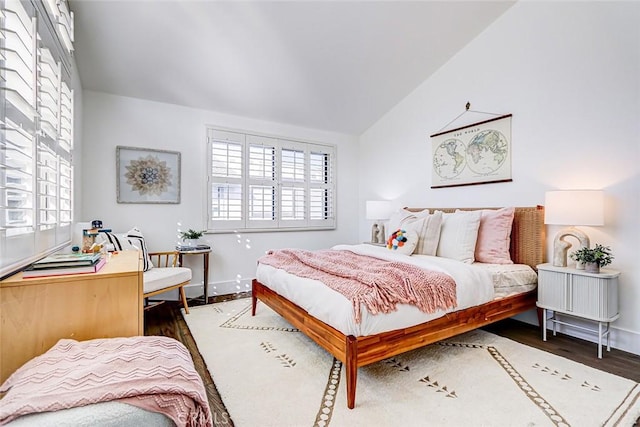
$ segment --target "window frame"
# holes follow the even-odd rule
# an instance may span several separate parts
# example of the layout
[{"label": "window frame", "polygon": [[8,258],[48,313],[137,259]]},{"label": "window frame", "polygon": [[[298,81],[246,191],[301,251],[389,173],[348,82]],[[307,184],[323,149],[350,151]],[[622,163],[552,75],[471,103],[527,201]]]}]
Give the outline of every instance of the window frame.
[{"label": "window frame", "polygon": [[[336,155],[337,149],[335,145],[308,141],[247,131],[206,126],[207,157],[206,200],[205,212],[207,233],[331,230],[336,228],[337,219],[336,204],[337,193],[336,176]],[[241,178],[224,177],[213,174],[214,147],[225,144],[241,145]],[[216,187],[228,183],[241,184],[240,216],[236,219],[225,219],[225,215],[214,209],[223,202],[215,200]],[[283,211],[286,200],[282,200],[284,188],[291,188],[303,193],[303,206],[295,206],[295,200],[290,201],[297,217],[292,219],[284,218]],[[303,160],[302,171],[298,159],[294,175],[295,179],[284,179],[287,168],[282,155],[288,151],[302,153]],[[324,171],[321,175],[321,182],[311,181],[312,158],[319,155],[324,158]],[[314,206],[316,211],[312,220],[311,193],[319,190],[325,194],[320,210],[322,218],[318,219],[317,201]],[[250,194],[257,194],[258,204],[253,206],[254,200]],[[272,212],[272,219],[263,218],[268,211]],[[254,219],[250,218],[251,211],[255,214]],[[267,195],[261,200],[260,194]]]}]

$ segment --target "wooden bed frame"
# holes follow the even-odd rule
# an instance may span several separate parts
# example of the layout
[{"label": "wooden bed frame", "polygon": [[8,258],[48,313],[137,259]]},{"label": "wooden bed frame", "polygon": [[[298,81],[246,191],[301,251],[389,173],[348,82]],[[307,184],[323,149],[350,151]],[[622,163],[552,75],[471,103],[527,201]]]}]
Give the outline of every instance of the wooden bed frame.
[{"label": "wooden bed frame", "polygon": [[[483,326],[504,319],[531,309],[536,308],[537,290],[494,300],[484,304],[453,312],[428,322],[405,328],[367,336],[348,336],[310,315],[304,310],[254,279],[252,283],[252,315],[255,316],[257,300],[261,300],[267,305],[343,363],[346,368],[347,392],[347,407],[352,410],[355,405],[357,374],[358,368]],[[538,264],[544,262],[545,254],[544,210],[542,206],[516,208],[512,230],[510,251],[512,259],[515,263],[531,265],[535,270]],[[454,212],[456,208],[430,209],[430,211],[439,210],[446,212]],[[483,208],[459,208],[463,210],[475,210]],[[409,208],[413,211],[419,211],[424,209]]]}]

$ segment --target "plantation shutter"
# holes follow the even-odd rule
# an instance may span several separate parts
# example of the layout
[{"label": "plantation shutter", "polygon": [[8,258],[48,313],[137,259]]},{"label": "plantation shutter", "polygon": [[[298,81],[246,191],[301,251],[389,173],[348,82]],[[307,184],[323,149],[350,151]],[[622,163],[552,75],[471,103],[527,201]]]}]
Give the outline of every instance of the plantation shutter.
[{"label": "plantation shutter", "polygon": [[248,195],[248,221],[246,225],[247,228],[273,228],[277,226],[276,183],[276,154],[277,140],[273,138],[251,135],[247,135],[247,143],[249,148]]},{"label": "plantation shutter", "polygon": [[315,145],[310,147],[309,166],[310,175],[309,182],[309,196],[310,200],[309,207],[310,211],[309,216],[309,223],[313,226],[321,226],[335,223],[335,183],[333,182],[334,170],[334,151],[331,147]]},{"label": "plantation shutter", "polygon": [[308,152],[305,146],[291,141],[281,140],[280,197],[281,202],[280,217],[280,227],[302,227],[307,225],[307,211],[306,207],[307,195],[307,160]]},{"label": "plantation shutter", "polygon": [[[68,10],[66,0],[45,3],[14,0],[0,1],[0,88],[2,95],[0,99],[0,238],[0,278],[71,242],[73,170],[73,93],[68,84],[71,79],[69,49],[73,36],[73,15]],[[66,35],[68,43],[63,40],[59,25],[63,20],[68,29]]]},{"label": "plantation shutter", "polygon": [[243,158],[245,135],[230,132],[212,131],[209,134],[210,153],[211,151],[210,166],[211,173],[210,198],[211,202],[209,228],[230,230],[243,226]]},{"label": "plantation shutter", "polygon": [[207,132],[210,151],[208,183],[208,196],[209,210],[208,231],[275,230],[298,230],[335,228],[335,147],[238,131],[208,128]]}]

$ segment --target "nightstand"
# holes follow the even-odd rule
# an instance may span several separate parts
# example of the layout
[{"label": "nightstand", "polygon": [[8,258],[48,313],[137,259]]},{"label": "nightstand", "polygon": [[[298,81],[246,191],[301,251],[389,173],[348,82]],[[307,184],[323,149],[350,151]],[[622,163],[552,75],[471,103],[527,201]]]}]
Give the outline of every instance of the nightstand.
[{"label": "nightstand", "polygon": [[[608,352],[610,348],[610,323],[618,319],[618,277],[620,273],[616,271],[604,269],[598,274],[588,273],[583,270],[565,267],[557,267],[550,264],[538,265],[538,299],[537,306],[543,309],[543,340],[546,341],[547,331],[547,322],[551,322],[554,336],[556,335],[556,324],[564,325],[591,332],[597,333],[598,339],[598,358],[602,358],[602,342],[605,337]],[[557,319],[556,314],[567,315],[595,322],[598,326],[597,330],[570,323],[566,320]],[[547,317],[547,311],[553,311],[551,317]]]}]

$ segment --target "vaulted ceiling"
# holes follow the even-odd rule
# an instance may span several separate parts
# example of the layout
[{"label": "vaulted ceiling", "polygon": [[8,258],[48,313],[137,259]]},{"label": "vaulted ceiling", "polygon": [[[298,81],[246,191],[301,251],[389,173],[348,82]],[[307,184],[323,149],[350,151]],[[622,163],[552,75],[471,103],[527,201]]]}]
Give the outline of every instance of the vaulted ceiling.
[{"label": "vaulted ceiling", "polygon": [[513,5],[513,1],[352,1],[288,1],[96,0],[70,0],[70,6],[75,14],[75,56],[84,89],[214,111],[251,118],[358,135],[364,131]]}]

